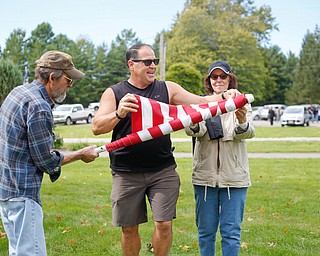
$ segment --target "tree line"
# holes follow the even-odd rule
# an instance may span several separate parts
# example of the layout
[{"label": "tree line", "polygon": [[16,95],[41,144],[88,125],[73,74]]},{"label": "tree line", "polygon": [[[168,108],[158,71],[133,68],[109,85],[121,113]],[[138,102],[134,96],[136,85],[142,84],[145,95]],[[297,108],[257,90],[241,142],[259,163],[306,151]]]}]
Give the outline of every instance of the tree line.
[{"label": "tree line", "polygon": [[[159,56],[160,33],[164,35],[166,52],[166,80],[171,80],[178,83],[191,92],[198,94],[204,93],[203,86],[203,79],[211,62],[221,59],[228,62],[239,79],[239,90],[244,93],[252,93],[255,97],[254,105],[261,105],[271,103],[297,104],[304,103],[320,103],[320,29],[317,25],[313,32],[306,31],[298,57],[291,52],[284,54],[278,46],[269,44],[270,33],[278,28],[269,6],[256,7],[252,0],[186,0],[184,8],[174,19],[171,29],[159,32],[154,41],[153,46],[157,55]],[[23,83],[24,76],[27,68],[29,81],[33,81],[34,75],[35,61],[46,51],[56,49],[66,52],[73,56],[75,66],[86,74],[85,78],[74,84],[75,89],[69,91],[65,103],[81,103],[87,106],[90,102],[99,101],[101,95],[106,88],[120,81],[127,79],[129,74],[125,61],[125,52],[131,45],[142,42],[131,29],[125,29],[119,33],[109,46],[104,43],[96,46],[87,37],[80,37],[75,41],[62,34],[55,34],[52,30],[52,26],[46,22],[42,22],[32,31],[30,37],[26,37],[26,32],[20,28],[15,29],[7,39],[4,49],[0,49],[0,104],[13,87]],[[159,68],[156,73],[159,79]]]}]

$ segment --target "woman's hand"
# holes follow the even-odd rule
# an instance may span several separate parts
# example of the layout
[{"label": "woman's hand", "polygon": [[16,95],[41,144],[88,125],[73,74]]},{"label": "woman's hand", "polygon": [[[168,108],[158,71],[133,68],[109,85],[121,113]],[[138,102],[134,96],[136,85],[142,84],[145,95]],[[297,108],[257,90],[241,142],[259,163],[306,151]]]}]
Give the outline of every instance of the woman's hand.
[{"label": "woman's hand", "polygon": [[240,125],[241,124],[246,123],[247,119],[246,120],[247,109],[244,107],[242,107],[238,109],[235,112],[236,117],[238,120]]}]

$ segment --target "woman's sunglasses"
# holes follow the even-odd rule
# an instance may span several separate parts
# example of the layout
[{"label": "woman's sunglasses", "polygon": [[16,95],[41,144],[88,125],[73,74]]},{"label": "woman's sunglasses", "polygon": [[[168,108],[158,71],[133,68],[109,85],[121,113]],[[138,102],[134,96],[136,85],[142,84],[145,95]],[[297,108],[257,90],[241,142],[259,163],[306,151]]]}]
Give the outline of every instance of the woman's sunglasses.
[{"label": "woman's sunglasses", "polygon": [[160,64],[159,63],[159,58],[155,58],[157,59],[150,59],[136,60],[132,60],[130,61],[137,62],[142,62],[146,65],[144,66],[149,66],[153,63],[152,62],[156,65]]},{"label": "woman's sunglasses", "polygon": [[228,75],[224,73],[219,75],[215,74],[211,74],[210,77],[211,79],[216,80],[217,80],[219,76],[222,80],[223,80],[227,79]]}]

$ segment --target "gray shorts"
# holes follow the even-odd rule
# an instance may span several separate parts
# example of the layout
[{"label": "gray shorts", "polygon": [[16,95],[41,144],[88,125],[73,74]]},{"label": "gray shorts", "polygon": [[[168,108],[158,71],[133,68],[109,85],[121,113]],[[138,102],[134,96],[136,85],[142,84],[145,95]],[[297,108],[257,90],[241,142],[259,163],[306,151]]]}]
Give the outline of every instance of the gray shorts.
[{"label": "gray shorts", "polygon": [[123,227],[134,226],[148,221],[147,210],[146,197],[148,198],[153,216],[154,221],[169,221],[176,217],[176,205],[179,194],[180,180],[179,176],[175,169],[177,165],[173,165],[159,172],[143,173],[119,172],[112,172],[113,180],[111,197],[112,203],[112,221],[113,225]]}]

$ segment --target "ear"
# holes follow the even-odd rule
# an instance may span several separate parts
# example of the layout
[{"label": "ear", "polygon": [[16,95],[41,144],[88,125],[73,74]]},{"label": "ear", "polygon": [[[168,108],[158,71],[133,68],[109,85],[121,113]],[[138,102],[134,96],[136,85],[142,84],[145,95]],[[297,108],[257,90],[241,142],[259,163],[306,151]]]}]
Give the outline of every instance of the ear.
[{"label": "ear", "polygon": [[130,70],[132,70],[134,65],[134,62],[130,60],[129,59],[127,63]]},{"label": "ear", "polygon": [[44,86],[46,89],[51,99],[53,99],[52,97],[52,93],[54,90],[54,82],[53,73],[49,73],[51,74],[49,75],[48,80],[46,84],[44,84]]},{"label": "ear", "polygon": [[54,79],[53,77],[53,73],[50,73],[48,80],[48,83],[52,84]]}]

